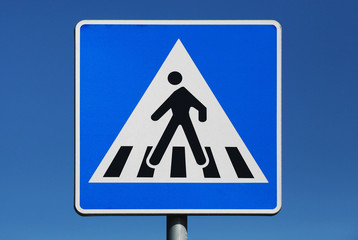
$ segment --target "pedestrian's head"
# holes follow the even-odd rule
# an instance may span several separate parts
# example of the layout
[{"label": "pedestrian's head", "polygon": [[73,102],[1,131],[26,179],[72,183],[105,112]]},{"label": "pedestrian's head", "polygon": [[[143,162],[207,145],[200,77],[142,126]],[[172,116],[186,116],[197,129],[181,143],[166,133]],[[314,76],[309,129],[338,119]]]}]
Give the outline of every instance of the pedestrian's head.
[{"label": "pedestrian's head", "polygon": [[171,84],[175,85],[179,84],[182,80],[182,76],[179,72],[175,71],[171,72],[168,76],[168,80]]}]

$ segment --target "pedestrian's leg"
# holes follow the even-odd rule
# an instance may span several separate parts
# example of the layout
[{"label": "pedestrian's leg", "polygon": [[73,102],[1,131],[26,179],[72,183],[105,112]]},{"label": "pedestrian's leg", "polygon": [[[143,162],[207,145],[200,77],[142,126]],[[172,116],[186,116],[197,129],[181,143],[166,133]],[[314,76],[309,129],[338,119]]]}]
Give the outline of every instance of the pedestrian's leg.
[{"label": "pedestrian's leg", "polygon": [[178,124],[176,121],[172,121],[172,119],[168,124],[155,149],[152,155],[149,160],[149,163],[153,165],[155,165],[159,164],[171,140],[178,126]]},{"label": "pedestrian's leg", "polygon": [[192,151],[197,163],[200,165],[204,165],[206,163],[206,159],[202,149],[198,138],[194,128],[189,118],[188,120],[183,123],[182,126],[189,143],[190,147],[191,147]]}]

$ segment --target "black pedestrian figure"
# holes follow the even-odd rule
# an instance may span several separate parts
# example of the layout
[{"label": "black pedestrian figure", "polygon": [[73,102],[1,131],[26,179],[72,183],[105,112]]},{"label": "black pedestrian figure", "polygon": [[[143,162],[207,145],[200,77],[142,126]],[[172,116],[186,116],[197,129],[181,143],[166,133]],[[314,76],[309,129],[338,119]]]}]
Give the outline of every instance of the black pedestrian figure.
[{"label": "black pedestrian figure", "polygon": [[[203,166],[206,162],[205,156],[202,149],[198,138],[190,118],[189,111],[192,106],[199,111],[199,122],[206,122],[207,116],[206,107],[188,91],[185,87],[182,87],[177,90],[152,114],[151,119],[155,121],[159,120],[167,111],[171,109],[173,114],[151,157],[149,161],[150,164],[155,165],[159,164],[178,126],[181,125],[183,129],[192,151],[197,163]],[[182,81],[182,76],[179,72],[173,71],[168,76],[169,83],[176,85]]]}]

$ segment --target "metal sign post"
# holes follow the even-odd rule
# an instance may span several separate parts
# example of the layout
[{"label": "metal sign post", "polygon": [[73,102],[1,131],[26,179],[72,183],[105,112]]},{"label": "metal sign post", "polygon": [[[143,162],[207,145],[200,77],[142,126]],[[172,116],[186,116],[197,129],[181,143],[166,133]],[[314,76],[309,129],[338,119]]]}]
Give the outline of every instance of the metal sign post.
[{"label": "metal sign post", "polygon": [[187,240],[187,215],[167,215],[167,240]]}]

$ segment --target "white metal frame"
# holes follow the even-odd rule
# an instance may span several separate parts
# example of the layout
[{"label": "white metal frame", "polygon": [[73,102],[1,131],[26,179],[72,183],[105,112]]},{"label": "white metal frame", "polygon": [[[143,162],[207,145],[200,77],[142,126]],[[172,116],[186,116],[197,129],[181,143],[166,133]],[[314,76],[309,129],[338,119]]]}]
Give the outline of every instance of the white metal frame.
[{"label": "white metal frame", "polygon": [[[177,214],[200,215],[273,215],[278,213],[282,206],[282,117],[282,31],[281,26],[277,21],[271,20],[83,20],[76,25],[75,32],[75,209],[79,214],[88,215],[156,215]],[[277,206],[273,209],[83,209],[80,205],[80,116],[80,30],[82,26],[87,24],[106,25],[169,25],[272,25],[276,27],[277,31]]]}]

